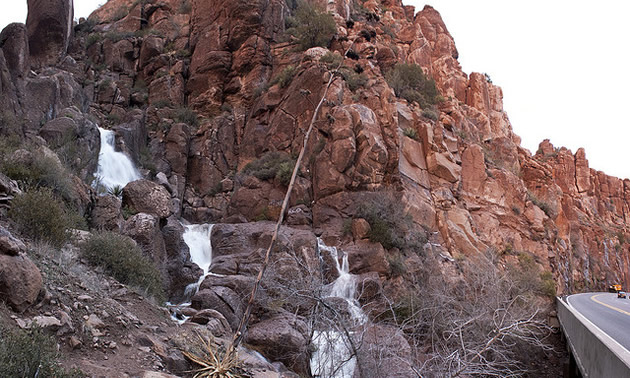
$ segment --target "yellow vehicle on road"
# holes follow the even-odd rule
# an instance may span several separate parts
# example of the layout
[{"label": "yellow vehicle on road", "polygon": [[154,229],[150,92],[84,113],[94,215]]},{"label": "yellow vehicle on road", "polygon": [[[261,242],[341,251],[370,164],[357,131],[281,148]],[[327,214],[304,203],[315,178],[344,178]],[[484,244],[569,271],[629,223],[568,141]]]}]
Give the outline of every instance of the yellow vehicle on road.
[{"label": "yellow vehicle on road", "polygon": [[622,286],[619,284],[614,284],[609,286],[609,292],[618,292],[622,290]]}]

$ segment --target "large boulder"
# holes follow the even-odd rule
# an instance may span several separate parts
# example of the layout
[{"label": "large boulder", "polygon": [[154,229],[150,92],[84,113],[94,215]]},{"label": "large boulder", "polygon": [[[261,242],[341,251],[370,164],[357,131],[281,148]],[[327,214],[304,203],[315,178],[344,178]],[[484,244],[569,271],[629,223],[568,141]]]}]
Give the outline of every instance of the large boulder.
[{"label": "large boulder", "polygon": [[43,283],[40,271],[30,259],[24,255],[22,254],[16,256],[4,255],[0,255],[0,301],[5,302],[16,311],[22,312],[32,305],[35,304],[43,288]]},{"label": "large boulder", "polygon": [[123,190],[123,206],[128,206],[136,211],[155,215],[161,218],[168,218],[172,213],[171,197],[167,190],[162,186],[148,180],[142,179],[127,184]]},{"label": "large boulder", "polygon": [[26,247],[22,241],[16,238],[8,231],[1,226],[0,227],[0,254],[12,256],[17,256],[22,252],[26,252]]},{"label": "large boulder", "polygon": [[121,209],[121,200],[115,196],[112,195],[98,196],[91,214],[90,224],[92,228],[111,231],[120,232],[124,221]]},{"label": "large boulder", "polygon": [[66,54],[72,31],[72,25],[74,16],[72,0],[27,0],[28,14],[26,24],[31,60],[34,66],[40,67],[55,64],[62,56]]},{"label": "large boulder", "polygon": [[123,234],[129,236],[139,244],[147,255],[151,258],[162,271],[165,272],[166,256],[165,244],[160,230],[158,217],[147,213],[138,213],[126,221],[123,226]]},{"label": "large boulder", "polygon": [[29,44],[28,43],[26,28],[24,24],[20,23],[12,23],[5,27],[0,34],[0,47],[3,51],[6,60],[7,66],[13,78],[26,76],[30,68]]},{"label": "large boulder", "polygon": [[301,375],[308,376],[309,368],[309,360],[308,345],[310,341],[310,337],[306,321],[303,317],[288,313],[280,313],[250,326],[246,338],[246,342],[272,361],[279,361],[283,363],[292,370]]}]

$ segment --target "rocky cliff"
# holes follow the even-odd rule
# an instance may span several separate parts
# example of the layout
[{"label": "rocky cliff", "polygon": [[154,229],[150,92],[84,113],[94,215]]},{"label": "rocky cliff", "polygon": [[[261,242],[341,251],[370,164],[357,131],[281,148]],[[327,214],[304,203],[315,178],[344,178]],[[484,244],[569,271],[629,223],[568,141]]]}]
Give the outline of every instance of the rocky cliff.
[{"label": "rocky cliff", "polygon": [[[130,236],[157,265],[170,300],[177,301],[201,272],[191,261],[180,221],[216,224],[211,235],[214,252],[211,274],[202,282],[186,312],[218,337],[226,336],[238,323],[273,227],[269,221],[278,218],[288,179],[318,102],[337,63],[343,65],[328,90],[293,191],[287,216],[262,297],[256,303],[247,345],[298,374],[310,375],[308,346],[313,323],[316,282],[331,283],[336,277],[330,258],[319,256],[316,237],[349,253],[349,272],[358,276],[363,288],[360,300],[375,323],[389,316],[386,309],[421,288],[415,278],[434,270],[446,281],[456,284],[466,272],[466,263],[491,253],[501,271],[529,260],[558,294],[598,289],[627,279],[630,182],[590,169],[583,148],[574,153],[544,140],[535,155],[522,147],[502,106],[503,92],[482,74],[462,72],[455,43],[437,11],[429,6],[418,12],[398,0],[308,1],[313,7],[333,16],[333,32],[323,45],[302,49],[295,33],[298,3],[284,0],[228,1],[110,0],[88,18],[72,25],[72,0],[30,0],[27,24],[9,24],[0,35],[0,130],[5,138],[55,156],[57,161],[71,172],[74,194],[67,199],[93,230],[108,230]],[[116,131],[116,147],[130,156],[147,179],[130,183],[121,192],[98,196],[92,183],[98,160],[98,125]],[[26,255],[26,247],[12,246],[2,258],[24,266],[22,278],[0,278],[6,303],[21,312],[41,300],[41,276]],[[400,329],[386,322],[365,330],[366,349],[357,353],[360,361],[372,360],[361,353],[374,353],[382,335],[390,333],[398,355],[385,358],[385,366],[400,357],[414,365],[431,355]],[[392,82],[392,73],[403,63],[420,67],[439,92],[434,104],[404,98]],[[0,205],[7,209],[21,190],[16,183],[0,175]],[[28,151],[18,147],[3,150],[3,161],[23,162]],[[174,373],[186,362],[165,353],[162,359]],[[413,376],[413,369],[400,368],[399,376]],[[13,226],[3,214],[3,226]],[[6,243],[19,243],[9,234]]]}]

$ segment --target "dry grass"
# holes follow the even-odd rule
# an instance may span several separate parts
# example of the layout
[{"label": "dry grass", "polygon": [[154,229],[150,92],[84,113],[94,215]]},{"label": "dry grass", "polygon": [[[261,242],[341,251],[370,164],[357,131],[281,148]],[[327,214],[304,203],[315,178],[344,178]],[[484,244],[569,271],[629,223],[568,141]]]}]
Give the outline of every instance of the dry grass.
[{"label": "dry grass", "polygon": [[191,371],[194,378],[239,378],[243,376],[240,372],[240,362],[236,354],[232,354],[228,356],[220,352],[211,339],[207,339],[197,334],[201,347],[199,351],[193,352],[182,350],[184,356],[200,367]]}]

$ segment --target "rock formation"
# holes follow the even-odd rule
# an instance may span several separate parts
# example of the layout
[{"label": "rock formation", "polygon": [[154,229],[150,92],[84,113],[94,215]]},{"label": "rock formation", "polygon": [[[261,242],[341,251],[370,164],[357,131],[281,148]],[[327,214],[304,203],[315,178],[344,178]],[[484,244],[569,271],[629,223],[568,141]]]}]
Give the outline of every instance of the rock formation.
[{"label": "rock formation", "polygon": [[[503,108],[503,91],[479,73],[463,73],[455,44],[438,12],[428,5],[419,12],[398,0],[308,1],[331,11],[337,30],[327,45],[300,51],[285,27],[292,24],[291,0],[108,1],[84,22],[73,25],[73,5],[71,0],[30,0],[27,24],[10,24],[0,34],[0,134],[45,147],[70,169],[77,196],[71,200],[93,230],[108,230],[130,236],[157,265],[171,299],[190,296],[191,306],[181,312],[219,337],[228,337],[238,324],[273,229],[272,220],[278,219],[289,176],[315,108],[331,75],[330,60],[338,59],[343,66],[327,93],[291,197],[287,217],[254,310],[247,342],[269,358],[294,372],[309,375],[309,333],[316,303],[347,315],[348,309],[323,296],[321,288],[337,279],[334,258],[317,254],[318,237],[348,253],[349,269],[363,288],[357,297],[373,321],[386,312],[390,301],[400,302],[418,285],[409,278],[434,268],[450,283],[458,280],[460,262],[491,251],[504,269],[528,255],[560,294],[597,289],[629,279],[630,183],[589,168],[584,149],[572,152],[543,141],[535,155],[522,147]],[[0,231],[0,296],[18,312],[31,308],[42,292],[42,277],[20,243]],[[101,196],[90,178],[96,170],[99,141],[97,125],[115,131],[115,149],[126,153],[140,168],[145,179],[129,183],[121,192]],[[436,84],[439,100],[432,106],[398,97],[387,75],[400,62],[417,64]],[[210,272],[195,292],[186,294],[186,288],[199,278],[201,269],[191,262],[180,221],[216,224],[211,235],[213,259]],[[384,357],[387,364],[410,359],[423,348],[408,343],[403,332],[377,323],[364,331],[366,347],[357,357],[365,359],[378,351],[378,340],[389,334],[388,346],[398,352]],[[0,173],[0,219],[3,223],[12,199],[21,192],[16,183]],[[161,342],[141,337],[144,344],[159,351],[164,365],[188,368],[181,354],[164,352]],[[84,328],[94,337],[103,337],[101,324]],[[401,376],[412,375],[405,365],[395,367]],[[82,342],[68,338],[68,346],[78,347]]]}]

